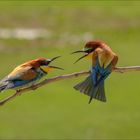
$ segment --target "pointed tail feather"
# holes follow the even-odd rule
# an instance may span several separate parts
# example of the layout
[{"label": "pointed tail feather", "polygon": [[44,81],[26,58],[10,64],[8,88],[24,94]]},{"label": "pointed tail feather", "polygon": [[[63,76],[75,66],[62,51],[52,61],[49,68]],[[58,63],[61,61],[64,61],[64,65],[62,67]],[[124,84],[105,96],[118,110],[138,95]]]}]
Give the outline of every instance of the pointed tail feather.
[{"label": "pointed tail feather", "polygon": [[0,92],[4,90],[9,89],[12,87],[13,87],[13,83],[12,82],[7,80],[7,78],[5,78],[1,80],[0,83]]},{"label": "pointed tail feather", "polygon": [[91,75],[87,77],[84,81],[80,83],[75,86],[74,85],[74,89],[78,90],[82,93],[86,94],[86,95],[90,96],[90,98],[89,102],[90,104],[93,98],[94,98],[101,101],[105,102],[106,100],[104,86],[104,81],[103,81],[96,86],[93,85],[93,83]]},{"label": "pointed tail feather", "polygon": [[0,92],[6,89],[7,85],[2,85],[4,86],[0,86]]},{"label": "pointed tail feather", "polygon": [[74,89],[78,90],[82,93],[89,95],[90,90],[91,92],[92,85],[92,81],[90,80],[92,80],[90,76],[86,78],[85,81],[84,81],[80,83],[75,86],[74,85]]},{"label": "pointed tail feather", "polygon": [[103,82],[99,84],[99,87],[97,92],[100,100],[103,100],[101,101],[106,102],[105,90],[104,85],[104,80]]},{"label": "pointed tail feather", "polygon": [[95,88],[91,90],[92,94],[90,97],[89,104],[90,104],[93,98],[94,98],[103,102],[106,102],[106,99],[104,85],[104,80],[103,82],[98,85],[99,86],[93,87]]}]

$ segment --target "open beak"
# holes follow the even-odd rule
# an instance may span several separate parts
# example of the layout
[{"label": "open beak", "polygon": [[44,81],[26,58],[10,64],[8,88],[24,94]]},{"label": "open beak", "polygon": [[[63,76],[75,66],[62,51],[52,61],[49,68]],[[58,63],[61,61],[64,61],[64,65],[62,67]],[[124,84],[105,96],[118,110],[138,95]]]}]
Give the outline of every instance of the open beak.
[{"label": "open beak", "polygon": [[83,50],[79,50],[81,51],[76,51],[71,53],[71,54],[80,53],[87,53],[85,55],[81,57],[77,60],[74,62],[74,64],[78,62],[78,61],[82,59],[88,55],[88,53]]},{"label": "open beak", "polygon": [[53,66],[41,66],[41,69],[46,73],[47,73],[53,70],[53,69],[57,69],[64,70],[62,68]]},{"label": "open beak", "polygon": [[48,65],[53,61],[62,56],[58,56],[56,57],[55,57],[51,59],[47,60],[46,66],[47,65]]},{"label": "open beak", "polygon": [[[57,69],[64,70],[64,69],[59,67],[53,66],[47,66],[51,69]],[[58,56],[53,58],[49,61],[51,62],[57,59],[58,58],[60,58],[62,56]]]},{"label": "open beak", "polygon": [[53,66],[47,66],[52,69],[57,69],[64,70],[64,69],[59,67]]},{"label": "open beak", "polygon": [[85,51],[81,50],[73,52],[70,54],[81,53],[85,53]]},{"label": "open beak", "polygon": [[51,62],[60,57],[62,56],[58,56],[53,58],[49,61]]},{"label": "open beak", "polygon": [[89,54],[85,54],[85,55],[81,57],[77,60],[73,63],[75,64],[76,63],[88,55]]}]

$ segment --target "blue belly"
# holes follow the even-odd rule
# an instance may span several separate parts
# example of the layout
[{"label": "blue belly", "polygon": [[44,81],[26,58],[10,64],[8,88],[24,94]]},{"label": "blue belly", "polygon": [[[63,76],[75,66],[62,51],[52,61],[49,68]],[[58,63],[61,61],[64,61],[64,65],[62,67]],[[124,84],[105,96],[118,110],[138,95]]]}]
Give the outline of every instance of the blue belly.
[{"label": "blue belly", "polygon": [[13,82],[13,87],[12,88],[20,87],[25,86],[29,86],[27,85],[32,84],[37,81],[41,79],[44,75],[42,74],[40,75],[35,78],[31,80],[21,80],[19,79],[11,81]]}]

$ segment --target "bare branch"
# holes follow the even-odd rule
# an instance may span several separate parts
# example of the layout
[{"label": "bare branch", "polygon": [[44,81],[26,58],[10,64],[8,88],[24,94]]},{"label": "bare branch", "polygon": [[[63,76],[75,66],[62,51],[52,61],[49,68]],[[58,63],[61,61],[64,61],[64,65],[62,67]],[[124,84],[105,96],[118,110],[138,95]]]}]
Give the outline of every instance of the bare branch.
[{"label": "bare branch", "polygon": [[131,66],[129,67],[116,67],[114,70],[114,72],[124,73],[127,72],[136,71],[140,71],[140,66]]},{"label": "bare branch", "polygon": [[[83,72],[78,72],[70,74],[62,75],[58,76],[48,79],[46,79],[37,84],[33,86],[22,89],[16,91],[16,93],[8,97],[0,102],[0,105],[3,105],[8,102],[15,98],[17,96],[27,92],[31,90],[34,90],[44,85],[57,81],[66,79],[75,78],[80,76],[84,76],[90,74],[90,71],[81,71]],[[140,66],[132,66],[128,67],[118,67],[114,68],[113,72],[122,73],[134,71],[140,71]]]}]

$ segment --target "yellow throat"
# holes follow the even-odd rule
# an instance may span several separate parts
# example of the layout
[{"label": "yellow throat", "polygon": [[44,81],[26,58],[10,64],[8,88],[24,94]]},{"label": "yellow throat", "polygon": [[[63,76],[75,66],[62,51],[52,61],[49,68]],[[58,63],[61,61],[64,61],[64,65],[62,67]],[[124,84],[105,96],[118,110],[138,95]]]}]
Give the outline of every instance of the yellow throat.
[{"label": "yellow throat", "polygon": [[93,55],[93,51],[92,53],[90,53],[84,58],[90,59],[91,60]]},{"label": "yellow throat", "polygon": [[53,70],[55,68],[52,68],[48,66],[41,66],[40,68],[45,72],[47,73]]}]

